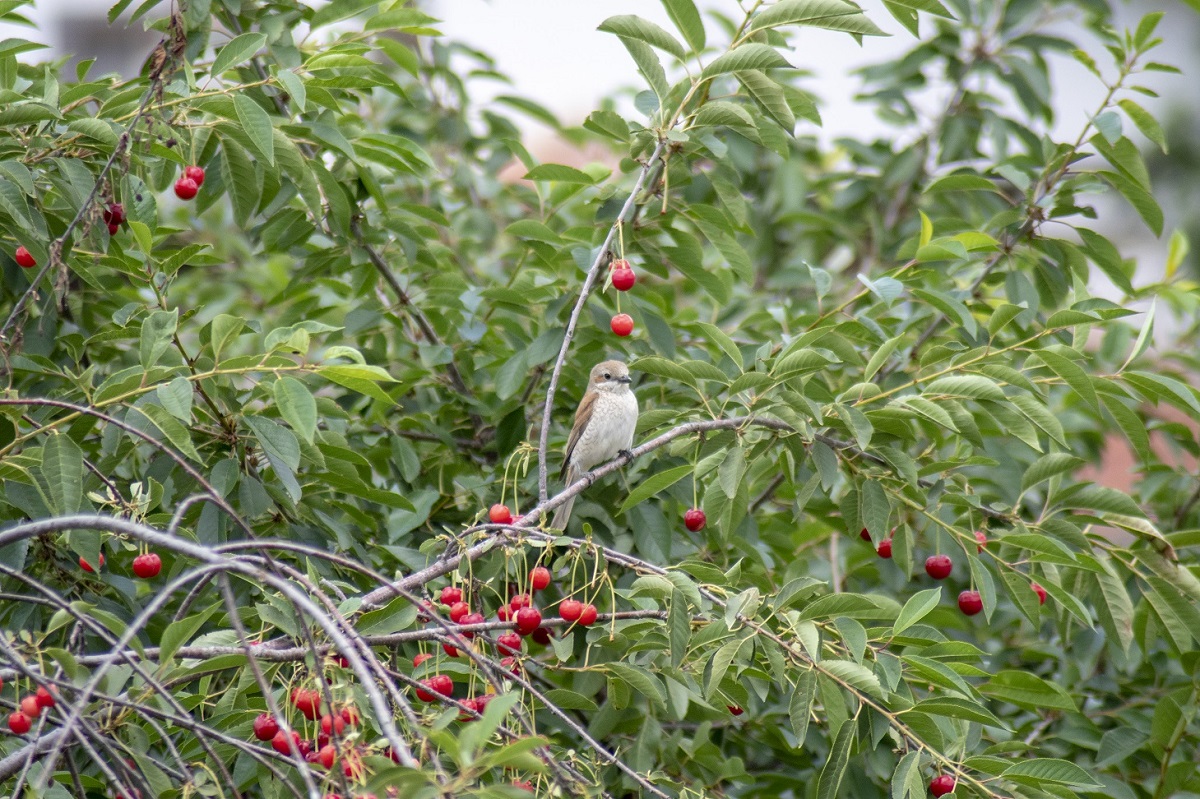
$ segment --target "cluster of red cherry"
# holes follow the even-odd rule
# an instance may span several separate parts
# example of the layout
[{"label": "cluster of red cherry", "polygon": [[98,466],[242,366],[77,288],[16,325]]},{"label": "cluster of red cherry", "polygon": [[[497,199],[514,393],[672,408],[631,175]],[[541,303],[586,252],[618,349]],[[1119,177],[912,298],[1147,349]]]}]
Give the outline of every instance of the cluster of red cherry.
[{"label": "cluster of red cherry", "polygon": [[[610,272],[610,278],[612,286],[622,293],[632,288],[636,281],[636,274],[627,260],[623,259],[616,259],[612,261]],[[634,322],[630,315],[623,313],[619,313],[611,318],[611,329],[617,335],[623,337],[629,336],[633,332]]]}]

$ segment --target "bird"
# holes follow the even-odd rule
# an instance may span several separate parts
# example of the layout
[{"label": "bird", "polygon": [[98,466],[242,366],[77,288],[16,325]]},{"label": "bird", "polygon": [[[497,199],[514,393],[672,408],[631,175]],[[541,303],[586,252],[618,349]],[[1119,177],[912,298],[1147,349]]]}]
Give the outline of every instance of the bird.
[{"label": "bird", "polygon": [[[631,380],[627,365],[619,360],[607,360],[598,364],[591,370],[587,387],[576,412],[573,426],[567,442],[560,478],[569,486],[595,466],[629,450],[632,444],[639,411],[636,398],[630,386]],[[553,528],[565,530],[576,497],[572,497],[556,510],[552,523]]]}]

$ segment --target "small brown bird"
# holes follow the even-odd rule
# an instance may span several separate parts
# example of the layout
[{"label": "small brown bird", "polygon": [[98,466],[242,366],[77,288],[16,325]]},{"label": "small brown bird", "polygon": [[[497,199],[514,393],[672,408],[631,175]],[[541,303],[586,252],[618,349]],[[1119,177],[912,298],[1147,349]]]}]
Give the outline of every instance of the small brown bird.
[{"label": "small brown bird", "polygon": [[[593,467],[609,460],[631,447],[638,415],[638,403],[630,387],[629,370],[625,363],[615,360],[600,362],[591,370],[588,387],[575,414],[575,420],[566,446],[565,459],[560,475],[567,485],[572,484]],[[565,530],[574,502],[574,496],[556,510],[551,527]]]}]

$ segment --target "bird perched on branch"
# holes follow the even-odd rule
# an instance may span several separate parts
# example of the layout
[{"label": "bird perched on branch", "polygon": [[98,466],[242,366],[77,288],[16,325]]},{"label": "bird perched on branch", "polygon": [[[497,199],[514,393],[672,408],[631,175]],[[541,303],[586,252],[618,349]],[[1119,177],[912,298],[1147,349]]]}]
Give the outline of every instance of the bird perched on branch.
[{"label": "bird perched on branch", "polygon": [[[595,466],[610,460],[631,447],[638,415],[638,403],[630,387],[629,370],[625,363],[615,360],[600,362],[591,371],[587,388],[576,412],[574,424],[567,443],[564,462],[560,475],[568,487]],[[574,502],[573,496],[557,509],[552,522],[552,527],[565,530]]]}]

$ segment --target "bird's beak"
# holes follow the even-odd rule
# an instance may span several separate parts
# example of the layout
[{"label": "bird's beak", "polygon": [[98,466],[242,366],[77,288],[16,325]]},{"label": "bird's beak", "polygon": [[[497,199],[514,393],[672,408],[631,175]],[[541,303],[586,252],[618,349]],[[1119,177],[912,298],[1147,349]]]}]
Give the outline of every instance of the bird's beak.
[{"label": "bird's beak", "polygon": [[617,382],[625,384],[630,384],[632,381],[629,376],[624,376],[616,378]]}]

